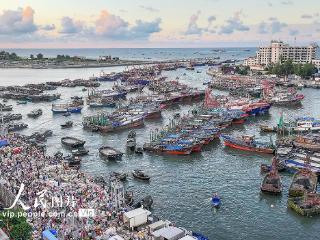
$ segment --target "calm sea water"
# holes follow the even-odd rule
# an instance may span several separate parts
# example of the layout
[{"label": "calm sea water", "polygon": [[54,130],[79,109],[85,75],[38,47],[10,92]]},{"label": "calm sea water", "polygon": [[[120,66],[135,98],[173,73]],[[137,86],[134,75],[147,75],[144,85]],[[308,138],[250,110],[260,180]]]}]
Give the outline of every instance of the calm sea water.
[{"label": "calm sea water", "polygon": [[[152,177],[150,183],[139,182],[130,177],[126,185],[129,190],[133,190],[137,199],[151,194],[154,199],[154,207],[153,211],[156,215],[172,221],[185,228],[200,232],[212,239],[319,239],[320,231],[320,217],[302,217],[287,209],[286,205],[288,189],[292,176],[288,174],[282,174],[284,189],[282,196],[269,196],[260,193],[260,184],[263,177],[260,173],[260,164],[270,162],[272,156],[254,154],[226,149],[218,139],[208,146],[200,153],[186,157],[172,156],[159,156],[146,153],[142,156],[138,156],[126,153],[121,162],[110,162],[99,159],[98,148],[103,145],[115,146],[119,150],[125,151],[125,142],[128,131],[102,135],[84,131],[81,124],[83,116],[98,112],[98,110],[91,110],[85,107],[81,115],[73,115],[67,118],[60,115],[52,115],[51,110],[51,103],[16,105],[16,101],[8,101],[14,105],[14,112],[23,113],[23,121],[29,124],[29,128],[23,131],[24,134],[30,134],[35,131],[53,130],[54,134],[47,142],[49,155],[58,150],[66,153],[69,151],[61,147],[60,138],[67,135],[78,137],[87,141],[86,146],[90,151],[90,155],[83,159],[82,170],[96,176],[107,176],[112,171],[130,171],[137,168],[145,169]],[[284,108],[272,107],[269,115],[261,117],[253,117],[244,126],[236,126],[229,130],[232,134],[253,134],[268,142],[270,135],[260,135],[257,125],[262,124],[275,124],[283,110],[286,118],[308,115],[318,117],[320,113],[320,97],[319,90],[304,89],[305,98],[301,107],[295,108]],[[4,85],[51,81],[66,78],[86,77],[99,73],[101,69],[28,70],[24,69],[0,69],[0,84]],[[193,105],[186,105],[164,111],[160,120],[146,121],[145,127],[136,130],[140,146],[149,139],[149,131],[165,125],[176,112],[187,113]],[[205,74],[207,67],[198,67],[199,73],[193,72],[180,69],[176,71],[162,73],[170,79],[179,77],[181,81],[200,88],[204,88],[202,83],[211,79]],[[64,101],[75,95],[86,96],[80,88],[61,88],[57,89],[61,94]],[[218,192],[222,197],[223,206],[217,211],[210,209],[210,198],[213,192]],[[29,111],[40,107],[44,110],[44,114],[36,120],[28,119],[26,115]],[[60,124],[69,120],[74,121],[75,125],[72,129],[61,130]],[[103,69],[107,71],[122,71],[122,67]],[[113,83],[104,83],[100,88],[110,88]],[[275,136],[271,134],[274,141]]]}]

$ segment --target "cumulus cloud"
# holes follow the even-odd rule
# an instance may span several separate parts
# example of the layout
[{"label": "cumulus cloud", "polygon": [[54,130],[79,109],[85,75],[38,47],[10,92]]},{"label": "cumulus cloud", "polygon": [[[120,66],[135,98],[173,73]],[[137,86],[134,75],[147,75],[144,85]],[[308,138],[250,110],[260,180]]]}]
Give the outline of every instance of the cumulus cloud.
[{"label": "cumulus cloud", "polygon": [[287,24],[279,21],[277,20],[273,20],[275,21],[272,21],[270,25],[271,29],[272,34],[273,33],[276,33],[281,32],[284,27],[287,27]]},{"label": "cumulus cloud", "polygon": [[239,31],[243,32],[244,31],[248,31],[250,30],[249,26],[248,26],[244,24],[243,23],[240,18],[241,14],[242,14],[240,10],[239,12],[236,12],[233,17],[226,20],[226,24],[222,26],[219,32],[221,34],[231,34],[235,32],[235,31]]},{"label": "cumulus cloud", "polygon": [[23,8],[19,8],[16,10],[5,10],[0,16],[0,34],[5,35],[22,34],[26,34],[35,32],[38,28],[34,22],[34,10],[30,7],[29,6],[22,9]]},{"label": "cumulus cloud", "polygon": [[203,31],[203,28],[199,27],[197,21],[198,23],[199,16],[201,12],[199,11],[195,14],[193,14],[190,18],[188,26],[186,31],[185,32],[186,35],[201,35]]},{"label": "cumulus cloud", "polygon": [[140,9],[141,8],[148,11],[153,12],[158,12],[159,10],[160,9],[152,8],[154,7],[140,5]]},{"label": "cumulus cloud", "polygon": [[263,34],[269,33],[268,32],[268,26],[266,22],[261,22],[258,26],[258,33]]},{"label": "cumulus cloud", "polygon": [[40,27],[41,30],[50,31],[54,30],[56,28],[54,24],[49,24],[41,26]]},{"label": "cumulus cloud", "polygon": [[83,25],[80,21],[76,21],[69,17],[66,16],[61,19],[61,30],[58,32],[65,34],[70,34],[79,33],[83,30],[84,26]]},{"label": "cumulus cloud", "polygon": [[161,31],[160,24],[162,19],[158,18],[153,21],[149,22],[137,20],[134,26],[130,27],[128,22],[127,22],[120,17],[112,14],[105,10],[103,10],[98,18],[95,23],[95,31],[98,36],[104,37],[112,39],[121,39],[125,40],[126,39],[139,38],[139,39],[143,38],[147,38],[153,33]]}]

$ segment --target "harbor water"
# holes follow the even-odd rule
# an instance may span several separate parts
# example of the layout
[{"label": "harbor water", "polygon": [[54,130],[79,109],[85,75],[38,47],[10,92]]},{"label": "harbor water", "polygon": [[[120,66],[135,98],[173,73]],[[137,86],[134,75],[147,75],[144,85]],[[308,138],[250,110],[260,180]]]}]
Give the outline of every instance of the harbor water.
[{"label": "harbor water", "polygon": [[[89,155],[83,158],[81,169],[94,176],[107,176],[111,171],[124,172],[130,172],[135,169],[142,169],[152,176],[150,183],[141,182],[134,179],[130,176],[126,185],[127,189],[133,191],[136,200],[150,194],[154,198],[153,213],[158,217],[171,220],[179,226],[204,234],[210,239],[319,239],[320,233],[320,217],[302,217],[287,208],[287,195],[292,176],[288,174],[281,174],[284,190],[281,196],[271,196],[260,193],[260,185],[263,177],[260,173],[260,163],[270,163],[271,156],[226,149],[218,139],[204,148],[202,152],[188,156],[170,156],[147,153],[137,155],[126,152],[125,145],[128,131],[114,133],[102,134],[85,131],[82,127],[82,117],[97,113],[102,110],[84,108],[82,114],[72,114],[69,118],[61,115],[53,115],[51,111],[51,103],[28,103],[24,105],[17,105],[16,101],[10,100],[5,104],[13,104],[15,113],[23,114],[23,121],[30,126],[20,133],[29,135],[36,131],[52,130],[54,135],[47,140],[47,151],[49,155],[59,151],[70,153],[61,146],[60,139],[64,136],[73,136],[87,141],[85,147],[90,150]],[[276,135],[260,134],[259,125],[264,124],[272,125],[276,124],[282,112],[287,119],[299,116],[320,117],[320,91],[315,89],[303,89],[302,92],[305,96],[302,106],[286,108],[282,107],[272,107],[268,115],[250,118],[244,125],[234,126],[227,131],[232,134],[252,134],[265,141],[276,140]],[[124,67],[99,69],[0,69],[0,85],[22,85],[28,83],[35,83],[61,80],[65,78],[86,78],[90,76],[99,74],[102,69],[106,72],[122,71]],[[136,129],[138,146],[142,146],[150,137],[150,130],[158,129],[166,125],[176,112],[185,114],[197,104],[192,105],[183,105],[163,111],[161,120],[147,120],[144,127]],[[178,77],[178,81],[203,89],[206,87],[202,84],[212,79],[206,74],[207,67],[197,67],[194,72],[181,69],[162,73],[173,81]],[[111,146],[121,151],[125,152],[122,161],[112,162],[101,159],[97,150],[103,145]],[[76,95],[85,97],[87,93],[81,91],[82,87],[70,88],[59,88],[49,93],[61,92],[61,101],[65,101]],[[210,200],[213,192],[218,192],[222,200],[222,207],[217,210],[211,208]],[[38,108],[42,108],[44,114],[37,119],[28,118],[27,113]],[[70,120],[74,121],[74,126],[69,129],[61,129],[60,124]],[[102,83],[100,89],[111,88],[114,83]],[[226,94],[226,92],[213,91],[217,94]],[[127,98],[135,96],[129,94]]]}]

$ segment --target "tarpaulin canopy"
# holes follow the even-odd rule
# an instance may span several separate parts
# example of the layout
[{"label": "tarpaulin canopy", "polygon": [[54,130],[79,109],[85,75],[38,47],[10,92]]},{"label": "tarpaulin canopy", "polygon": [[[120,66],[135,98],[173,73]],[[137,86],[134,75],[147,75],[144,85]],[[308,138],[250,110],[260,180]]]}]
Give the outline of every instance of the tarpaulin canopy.
[{"label": "tarpaulin canopy", "polygon": [[0,148],[5,146],[9,145],[9,143],[7,139],[1,139],[0,142]]}]

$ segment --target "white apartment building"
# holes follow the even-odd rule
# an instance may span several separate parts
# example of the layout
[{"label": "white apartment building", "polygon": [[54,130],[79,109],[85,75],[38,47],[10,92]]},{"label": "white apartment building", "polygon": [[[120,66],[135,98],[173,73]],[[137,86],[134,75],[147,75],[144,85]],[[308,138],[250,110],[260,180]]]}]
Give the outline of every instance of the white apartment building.
[{"label": "white apartment building", "polygon": [[256,54],[256,56],[245,59],[244,65],[249,66],[263,66],[268,65],[272,63],[278,63],[281,59],[286,60],[291,59],[295,63],[311,63],[316,57],[316,53],[318,46],[315,44],[311,44],[308,46],[289,46],[289,44],[286,44],[281,41],[271,41],[271,45],[264,47],[260,47]]}]

